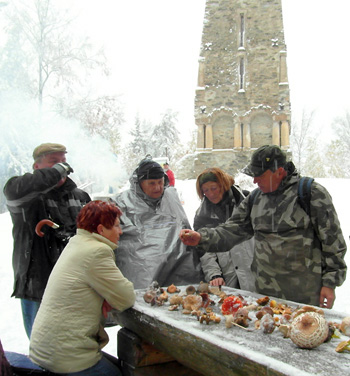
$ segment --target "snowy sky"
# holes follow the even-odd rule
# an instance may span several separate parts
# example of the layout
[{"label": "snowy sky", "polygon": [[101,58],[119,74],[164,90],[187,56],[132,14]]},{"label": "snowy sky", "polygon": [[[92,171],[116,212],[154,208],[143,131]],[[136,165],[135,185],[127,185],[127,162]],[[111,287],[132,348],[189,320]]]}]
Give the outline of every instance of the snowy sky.
[{"label": "snowy sky", "polygon": [[[197,84],[198,61],[206,0],[102,0],[98,2],[90,0],[57,0],[56,4],[70,10],[72,15],[77,15],[77,23],[82,34],[90,37],[97,46],[104,46],[112,74],[108,79],[98,81],[95,90],[110,94],[120,94],[125,105],[128,123],[133,125],[135,114],[139,113],[141,118],[150,120],[154,123],[158,122],[162,113],[169,108],[179,112],[179,126],[186,136],[190,129],[195,129],[194,118],[194,97]],[[347,70],[350,54],[348,46],[350,4],[349,0],[282,0],[284,16],[284,27],[288,53],[287,59],[292,108],[296,115],[303,109],[319,109],[318,126],[329,128],[332,117],[341,116],[348,105],[347,91],[350,86],[350,75]]]},{"label": "snowy sky", "polygon": [[79,20],[85,20],[83,27],[86,33],[99,44],[103,44],[113,73],[108,83],[110,89],[123,94],[123,100],[132,114],[139,112],[141,117],[155,122],[159,121],[161,113],[170,108],[181,112],[180,117],[183,123],[183,128],[194,127],[193,109],[194,103],[194,96],[197,83],[198,64],[205,0],[153,0],[149,1],[139,0],[102,0],[97,3],[91,1],[77,0],[82,2]]},{"label": "snowy sky", "polygon": [[307,107],[312,108],[317,108],[327,122],[328,116],[340,116],[346,107],[350,108],[347,94],[350,83],[350,78],[348,65],[350,54],[347,41],[350,31],[350,25],[348,17],[350,9],[350,3],[346,0],[282,0],[284,15],[284,25],[287,44],[287,57],[289,80],[291,92],[292,106],[299,108]]},{"label": "snowy sky", "polygon": [[[114,74],[108,82],[113,89],[124,94],[124,99],[131,113],[139,112],[141,116],[153,120],[158,118],[160,113],[170,107],[181,112],[181,128],[194,127],[193,110],[194,96],[197,83],[198,61],[205,6],[205,0],[110,0],[100,0],[97,5],[92,1],[76,0],[85,30],[97,43],[104,44]],[[347,64],[349,60],[349,50],[347,44],[347,38],[350,33],[350,24],[348,20],[350,5],[349,0],[282,0],[284,15],[284,24],[288,55],[288,67],[292,106],[295,111],[305,108],[322,108],[322,121],[329,125],[329,117],[341,114],[348,101],[346,93],[350,83]],[[324,110],[326,104],[328,108],[327,114]]]}]

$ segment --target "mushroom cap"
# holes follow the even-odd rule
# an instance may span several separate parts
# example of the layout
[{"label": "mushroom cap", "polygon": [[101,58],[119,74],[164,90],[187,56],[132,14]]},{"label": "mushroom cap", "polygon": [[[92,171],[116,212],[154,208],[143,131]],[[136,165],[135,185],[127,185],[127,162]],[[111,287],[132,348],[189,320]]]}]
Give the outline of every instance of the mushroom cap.
[{"label": "mushroom cap", "polygon": [[172,293],[176,292],[178,291],[177,287],[173,284],[172,283],[169,287],[168,285],[167,292]]},{"label": "mushroom cap", "polygon": [[340,331],[347,336],[350,336],[350,317],[348,316],[343,319],[340,325]]},{"label": "mushroom cap", "polygon": [[205,282],[201,281],[197,289],[198,292],[201,293],[208,293],[209,291],[209,284]]},{"label": "mushroom cap", "polygon": [[173,305],[178,305],[182,304],[183,298],[181,295],[176,294],[176,295],[171,296],[169,300],[170,304]]},{"label": "mushroom cap", "polygon": [[191,295],[196,293],[196,288],[192,285],[191,285],[187,287],[186,290],[187,295]]},{"label": "mushroom cap", "polygon": [[309,348],[309,349],[317,347],[325,341],[328,335],[329,328],[324,316],[316,312],[306,312],[299,315],[295,318],[291,324],[290,331],[290,338],[298,347],[303,348]]},{"label": "mushroom cap", "polygon": [[191,310],[189,311],[197,310],[202,306],[203,300],[201,296],[199,295],[187,295],[183,300],[182,304],[184,309]]}]

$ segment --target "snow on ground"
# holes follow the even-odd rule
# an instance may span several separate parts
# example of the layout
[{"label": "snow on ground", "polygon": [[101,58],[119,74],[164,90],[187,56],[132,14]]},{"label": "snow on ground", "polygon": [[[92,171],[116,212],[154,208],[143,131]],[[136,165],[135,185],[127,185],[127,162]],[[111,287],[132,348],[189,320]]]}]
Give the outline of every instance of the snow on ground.
[{"label": "snow on ground", "polygon": [[[11,261],[12,255],[12,235],[11,233],[12,225],[9,213],[0,214],[0,235],[2,246],[0,257],[0,284],[1,288],[0,299],[1,314],[0,329],[0,339],[5,350],[28,354],[28,349],[29,343],[23,326],[19,299],[11,298],[13,283],[13,273]],[[342,227],[344,236],[349,248],[350,220],[350,202],[348,194],[350,190],[350,179],[316,179],[328,189],[332,196]],[[184,202],[184,207],[189,219],[190,223],[193,223],[195,211],[199,205],[199,200],[196,193],[195,186],[195,180],[188,180],[182,181],[176,180],[176,186]],[[350,276],[341,287],[336,290],[337,299],[333,308],[340,312],[344,312],[344,315],[350,316],[350,301],[348,297],[348,293],[350,289]],[[117,356],[117,335],[118,327],[106,328],[110,338],[110,343],[106,346],[105,351]],[[350,265],[350,251],[346,256],[347,264]]]}]

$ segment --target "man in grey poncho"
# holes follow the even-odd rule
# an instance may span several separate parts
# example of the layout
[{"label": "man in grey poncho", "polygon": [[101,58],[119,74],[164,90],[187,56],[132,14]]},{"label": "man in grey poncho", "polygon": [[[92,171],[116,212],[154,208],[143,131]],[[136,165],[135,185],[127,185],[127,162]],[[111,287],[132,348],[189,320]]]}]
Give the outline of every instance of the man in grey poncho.
[{"label": "man in grey poncho", "polygon": [[223,252],[235,245],[254,236],[255,242],[255,252],[252,269],[256,277],[256,288],[259,293],[302,303],[331,308],[335,299],[335,288],[344,282],[347,268],[344,260],[346,246],[335,209],[328,191],[321,185],[314,181],[311,186],[310,212],[308,215],[300,204],[298,193],[298,184],[300,177],[292,162],[287,162],[286,155],[278,146],[264,145],[253,153],[250,164],[242,171],[253,177],[259,189],[253,200],[248,196],[234,211],[231,217],[223,224],[212,229],[204,228],[196,232],[189,230],[181,230],[180,237],[184,244],[193,246],[200,245],[201,249],[211,252]]},{"label": "man in grey poncho", "polygon": [[160,286],[167,286],[171,284],[182,285],[200,282],[200,266],[195,254],[187,250],[186,246],[178,239],[178,234],[181,229],[190,227],[189,222],[180,201],[176,189],[168,186],[168,179],[162,167],[152,159],[143,159],[133,173],[130,179],[130,189],[118,194],[115,200],[123,213],[121,217],[121,226],[123,231],[116,254],[116,263],[125,277],[134,283],[135,289],[147,288],[153,281],[157,281]]}]

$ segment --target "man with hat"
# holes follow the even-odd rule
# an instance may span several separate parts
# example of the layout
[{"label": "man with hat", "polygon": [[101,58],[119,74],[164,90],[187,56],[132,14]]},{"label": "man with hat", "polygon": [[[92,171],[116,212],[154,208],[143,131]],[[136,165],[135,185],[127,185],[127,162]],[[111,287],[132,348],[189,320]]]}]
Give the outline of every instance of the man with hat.
[{"label": "man with hat", "polygon": [[190,225],[175,188],[169,186],[167,176],[161,166],[149,157],[142,160],[130,177],[130,188],[116,196],[115,201],[122,211],[121,224],[123,234],[119,242],[116,258],[117,265],[125,277],[134,283],[136,289],[149,287],[153,281],[157,281],[159,285],[164,286],[176,284],[200,283],[200,265],[193,252],[187,252],[187,247],[178,239],[178,234],[181,229],[190,227]]},{"label": "man with hat", "polygon": [[[12,296],[21,299],[22,314],[25,328],[28,338],[30,338],[32,326],[42,298],[48,279],[53,267],[70,237],[76,234],[76,217],[82,207],[91,200],[87,193],[77,188],[76,184],[67,176],[74,171],[66,161],[67,151],[64,145],[53,143],[45,143],[36,147],[33,152],[33,173],[28,173],[10,178],[4,187],[4,194],[7,200],[7,206],[12,218],[14,244],[13,255],[14,281],[14,290]],[[36,225],[46,223],[41,230]]]},{"label": "man with hat", "polygon": [[302,207],[298,193],[300,176],[292,162],[287,162],[286,154],[276,145],[266,145],[259,148],[253,153],[249,165],[242,171],[252,177],[259,188],[251,193],[234,211],[231,217],[223,224],[211,229],[207,228],[201,229],[197,232],[186,230],[181,231],[180,238],[185,244],[193,246],[200,245],[201,249],[210,252],[223,252],[245,240],[255,237],[255,254],[252,266],[256,279],[256,288],[259,293],[296,302],[329,308],[333,306],[335,298],[335,288],[344,282],[347,268],[344,260],[346,246],[337,215],[328,191],[317,182],[312,181],[309,213]]}]

